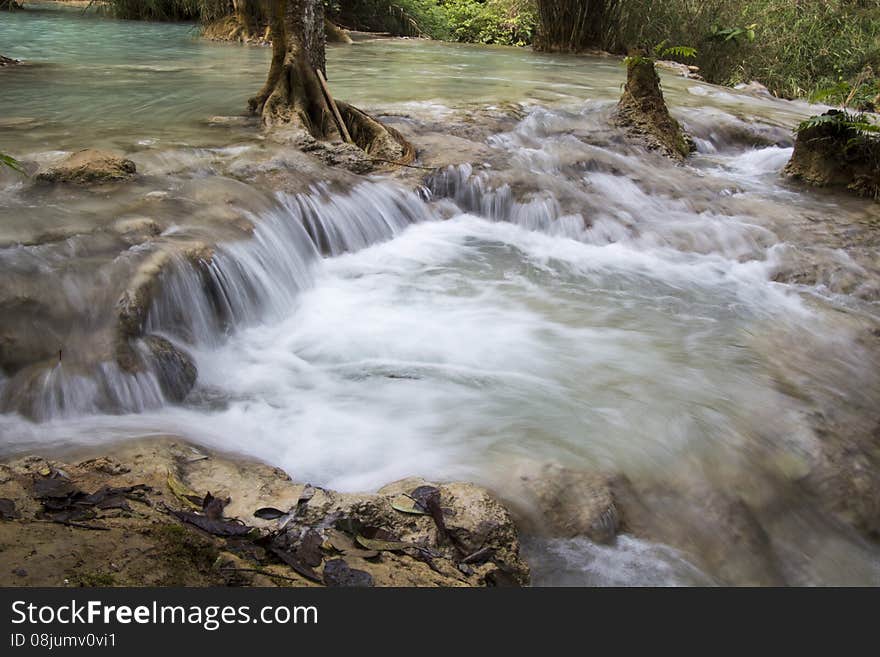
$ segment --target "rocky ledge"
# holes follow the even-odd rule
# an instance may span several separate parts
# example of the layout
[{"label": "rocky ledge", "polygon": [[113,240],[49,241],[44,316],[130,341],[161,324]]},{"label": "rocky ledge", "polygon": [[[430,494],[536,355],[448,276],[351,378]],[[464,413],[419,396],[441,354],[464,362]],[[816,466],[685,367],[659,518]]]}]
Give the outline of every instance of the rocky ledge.
[{"label": "rocky ledge", "polygon": [[480,487],[465,483],[434,484],[420,479],[399,480],[371,494],[340,493],[292,481],[284,472],[260,463],[206,451],[173,438],[154,438],[120,444],[103,452],[113,457],[80,454],[63,462],[30,455],[0,463],[0,549],[4,566],[0,574],[0,585],[65,586],[243,585],[248,586],[491,586],[528,584],[530,570],[520,557],[517,531],[509,512]]}]

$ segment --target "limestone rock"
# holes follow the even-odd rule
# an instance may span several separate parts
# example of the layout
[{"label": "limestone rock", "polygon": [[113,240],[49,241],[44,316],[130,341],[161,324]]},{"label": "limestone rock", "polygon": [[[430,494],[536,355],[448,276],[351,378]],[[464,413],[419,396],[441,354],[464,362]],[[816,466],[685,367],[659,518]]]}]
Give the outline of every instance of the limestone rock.
[{"label": "limestone rock", "polygon": [[41,181],[86,184],[124,181],[129,179],[137,172],[134,162],[112,152],[94,149],[86,149],[73,153],[56,166],[38,172],[36,178]]},{"label": "limestone rock", "polygon": [[542,533],[556,537],[566,537],[585,536],[598,543],[607,543],[615,537],[619,523],[618,511],[612,490],[612,477],[599,473],[573,470],[553,463],[549,463],[523,471],[519,477],[520,486],[511,496],[511,503],[523,518],[531,533]]},{"label": "limestone rock", "polygon": [[[185,509],[181,486],[201,496],[210,491],[219,498],[231,498],[222,515],[257,528],[263,534],[285,532],[295,539],[308,533],[312,540],[313,573],[326,584],[372,583],[377,586],[479,586],[528,583],[528,566],[520,559],[518,534],[509,513],[482,488],[467,483],[431,484],[417,478],[393,483],[377,493],[339,493],[294,482],[284,472],[263,463],[212,452],[171,437],[126,441],[79,455],[68,463],[32,456],[0,462],[0,496],[14,501],[20,520],[0,522],[0,541],[11,564],[29,559],[27,585],[61,585],[65,580],[82,585],[249,585],[318,586],[293,567],[268,557],[259,540],[249,545],[239,539],[228,541],[180,522],[168,509]],[[41,504],[32,493],[35,479],[54,476],[67,478],[76,489],[90,492],[104,487],[146,486],[142,495],[129,500],[133,512],[100,509],[87,521],[105,531],[75,531],[59,523],[39,522]],[[438,492],[447,534],[443,536],[432,516],[401,512],[393,506],[401,493],[412,493],[421,486],[430,486]],[[370,528],[386,532],[405,546],[368,550],[356,543],[357,532]],[[278,520],[259,520],[252,515],[260,507],[273,507],[290,514]],[[0,571],[0,586],[12,583],[13,573]]]}]

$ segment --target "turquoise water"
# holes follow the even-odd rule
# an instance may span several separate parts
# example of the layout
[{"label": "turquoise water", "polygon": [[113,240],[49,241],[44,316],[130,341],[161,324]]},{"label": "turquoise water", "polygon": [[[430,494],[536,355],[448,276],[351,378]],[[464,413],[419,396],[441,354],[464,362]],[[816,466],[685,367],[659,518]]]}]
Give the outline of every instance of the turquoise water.
[{"label": "turquoise water", "polygon": [[[113,20],[67,6],[30,5],[28,12],[0,13],[0,53],[25,61],[28,65],[0,70],[0,87],[3,93],[3,115],[0,119],[0,142],[6,149],[23,155],[33,150],[66,149],[89,146],[115,146],[128,150],[139,141],[153,140],[194,145],[227,144],[240,135],[240,130],[209,124],[211,117],[243,115],[248,98],[259,90],[268,67],[269,51],[264,47],[216,43],[199,39],[196,25]],[[618,59],[543,55],[523,49],[442,43],[416,39],[360,39],[353,45],[328,46],[328,72],[336,97],[364,106],[407,111],[493,103],[580,104],[585,100],[610,100],[618,95],[625,75]],[[759,110],[777,122],[790,123],[804,117],[803,107],[784,107],[728,94],[673,77],[666,80],[667,94],[680,105],[704,105],[709,94],[715,103],[749,113]],[[27,132],[15,129],[29,120]]]}]

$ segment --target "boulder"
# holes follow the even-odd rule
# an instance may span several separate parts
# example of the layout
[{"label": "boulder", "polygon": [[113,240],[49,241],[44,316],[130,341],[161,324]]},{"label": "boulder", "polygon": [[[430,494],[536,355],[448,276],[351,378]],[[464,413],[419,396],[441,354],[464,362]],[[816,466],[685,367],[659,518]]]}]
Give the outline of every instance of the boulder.
[{"label": "boulder", "polygon": [[627,80],[623,94],[618,104],[614,120],[617,125],[625,129],[629,136],[641,142],[650,150],[655,150],[673,159],[682,160],[696,148],[693,141],[682,129],[678,122],[670,116],[660,86],[660,81],[652,59],[633,55],[627,63]]},{"label": "boulder", "polygon": [[36,178],[40,181],[62,183],[86,184],[125,181],[129,179],[137,172],[134,162],[112,152],[93,149],[86,149],[73,153],[57,165],[37,173]]}]

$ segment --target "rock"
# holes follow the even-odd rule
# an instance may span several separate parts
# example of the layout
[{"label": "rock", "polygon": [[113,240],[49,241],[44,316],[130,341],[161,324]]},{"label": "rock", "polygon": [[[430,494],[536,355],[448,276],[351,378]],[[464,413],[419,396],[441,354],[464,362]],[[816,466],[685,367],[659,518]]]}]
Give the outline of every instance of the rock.
[{"label": "rock", "polygon": [[148,335],[142,340],[150,355],[148,359],[157,378],[165,398],[175,402],[183,401],[195,384],[197,377],[197,369],[190,356],[166,339],[156,335]]},{"label": "rock", "polygon": [[12,66],[21,63],[17,60],[0,55],[0,67]]},{"label": "rock", "polygon": [[578,536],[585,536],[598,543],[609,543],[616,535],[619,523],[618,511],[612,490],[612,478],[601,473],[578,471],[549,463],[522,473],[519,477],[520,486],[512,491],[510,503],[526,525],[529,533],[568,538]]},{"label": "rock", "polygon": [[[116,306],[117,317],[116,324],[115,349],[117,362],[124,371],[131,372],[139,371],[142,366],[141,360],[135,352],[132,345],[133,341],[142,337],[150,309],[160,290],[162,274],[175,260],[171,251],[161,250],[153,253],[140,265],[127,288],[121,294]],[[184,261],[195,267],[201,268],[213,258],[213,248],[202,243],[194,243],[180,250],[179,255]]]},{"label": "rock", "polygon": [[168,251],[157,251],[149,256],[137,270],[130,284],[117,301],[117,360],[123,370],[131,372],[137,371],[141,364],[131,348],[131,340],[141,337],[152,302],[159,289],[159,276],[172,260]]},{"label": "rock", "polygon": [[815,497],[823,508],[873,541],[880,541],[880,425],[874,429],[872,440],[856,441],[848,431],[826,427],[817,427],[821,448],[821,453],[807,475],[798,482]]},{"label": "rock", "polygon": [[758,97],[774,98],[773,94],[764,85],[757,81],[753,80],[748,83],[741,83],[734,86],[735,89],[744,93]]},{"label": "rock", "polygon": [[102,456],[97,458],[85,460],[76,465],[77,467],[86,470],[92,470],[112,476],[129,473],[131,468],[109,457]]},{"label": "rock", "polygon": [[847,119],[845,112],[832,109],[821,116],[830,119],[798,131],[792,156],[784,170],[785,174],[812,186],[846,188],[860,195],[880,200],[880,139],[862,135],[855,129],[844,124]]},{"label": "rock", "polygon": [[111,152],[93,149],[85,149],[72,154],[59,164],[55,166],[37,173],[36,178],[41,181],[86,184],[123,181],[131,178],[137,172],[134,162]]},{"label": "rock", "polygon": [[670,116],[660,88],[660,82],[652,60],[637,56],[630,59],[627,66],[627,80],[624,92],[618,104],[614,120],[617,125],[625,129],[630,136],[645,144],[649,150],[656,150],[673,159],[682,160],[696,148],[693,141],[685,134],[676,120]]},{"label": "rock", "polygon": [[132,245],[136,244],[140,244],[160,235],[163,229],[161,225],[153,219],[146,217],[131,217],[117,220],[113,223],[110,230],[121,237],[125,242]]},{"label": "rock", "polygon": [[[528,583],[528,568],[520,558],[517,532],[509,513],[482,488],[468,483],[432,484],[418,478],[390,484],[378,493],[340,493],[293,482],[285,473],[266,464],[215,453],[171,437],[124,441],[96,452],[80,454],[71,464],[32,456],[0,462],[0,497],[13,501],[22,521],[0,523],[0,544],[9,563],[28,563],[30,585],[43,586],[69,579],[77,584],[135,586],[166,585],[220,585],[347,586],[487,586]],[[74,489],[91,492],[108,485],[119,488],[138,485],[143,493],[128,500],[133,513],[98,509],[88,523],[105,531],[74,531],[59,523],[30,521],[41,514],[41,502],[32,495],[34,480],[49,476],[60,471]],[[232,499],[222,511],[224,518],[240,520],[265,535],[310,539],[309,551],[298,553],[309,568],[296,568],[276,558],[260,541],[217,537],[181,522],[166,509],[186,509],[183,498],[186,488],[200,496],[211,490],[216,497]],[[391,504],[401,492],[413,493],[426,485],[437,491],[448,535],[442,536],[433,517],[397,511]],[[252,513],[263,506],[296,512],[277,520],[258,520]],[[366,550],[356,542],[359,532],[381,531],[378,550]],[[13,574],[0,572],[0,585],[13,584]],[[312,570],[310,580],[299,572]]]},{"label": "rock", "polygon": [[685,78],[699,80],[703,80],[702,76],[699,73],[699,67],[669,60],[656,60],[655,66]]},{"label": "rock", "polygon": [[778,586],[786,583],[769,537],[752,508],[740,497],[733,493],[717,489],[702,481],[659,482],[641,485],[638,489],[627,479],[619,478],[614,483],[614,494],[620,513],[622,531],[643,539],[677,548],[702,569],[725,585]]}]

